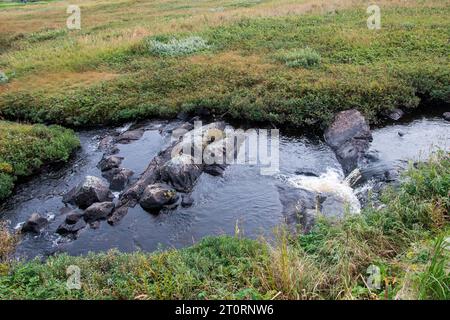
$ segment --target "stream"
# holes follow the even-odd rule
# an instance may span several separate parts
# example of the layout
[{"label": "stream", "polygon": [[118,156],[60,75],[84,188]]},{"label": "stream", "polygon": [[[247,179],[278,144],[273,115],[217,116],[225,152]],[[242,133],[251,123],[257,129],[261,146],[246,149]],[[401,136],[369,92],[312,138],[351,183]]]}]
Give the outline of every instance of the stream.
[{"label": "stream", "polygon": [[[140,250],[149,251],[171,247],[179,248],[193,244],[205,236],[225,234],[234,235],[237,229],[246,237],[255,238],[260,236],[271,237],[274,229],[285,221],[279,190],[280,185],[320,192],[336,193],[347,202],[352,212],[357,214],[364,203],[364,193],[371,189],[387,172],[398,171],[407,167],[409,161],[426,160],[432,151],[437,148],[449,150],[450,142],[450,123],[439,117],[422,117],[372,130],[373,140],[367,153],[369,161],[361,170],[363,180],[353,189],[347,184],[341,167],[333,151],[321,139],[280,133],[280,174],[268,176],[261,175],[259,165],[229,165],[221,178],[203,173],[196,184],[191,196],[194,201],[192,206],[187,208],[181,207],[155,215],[146,212],[138,205],[128,211],[127,215],[116,225],[111,225],[104,221],[95,229],[88,226],[80,232],[76,240],[60,236],[55,232],[70,208],[62,202],[63,195],[79,183],[88,175],[102,177],[97,165],[104,153],[98,149],[100,138],[112,131],[122,132],[128,129],[130,125],[115,129],[103,129],[78,132],[82,147],[69,163],[51,171],[46,171],[20,184],[16,189],[15,195],[0,207],[0,219],[10,221],[10,225],[17,228],[35,212],[47,217],[51,222],[40,234],[25,234],[16,251],[16,256],[27,259],[39,256],[43,257],[58,252],[66,252],[72,255],[77,255],[108,250],[114,248],[124,252]],[[164,127],[174,126],[174,122],[150,121],[144,125],[145,132],[141,139],[125,144],[117,144],[119,151],[118,156],[124,157],[122,166],[134,171],[131,182],[136,181],[152,159],[170,143],[170,135],[164,134]]]}]

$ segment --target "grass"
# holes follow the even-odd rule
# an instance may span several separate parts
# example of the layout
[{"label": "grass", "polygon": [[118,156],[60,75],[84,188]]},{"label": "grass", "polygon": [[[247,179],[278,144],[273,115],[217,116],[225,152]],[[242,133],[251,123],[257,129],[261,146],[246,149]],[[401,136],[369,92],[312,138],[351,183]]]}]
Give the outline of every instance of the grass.
[{"label": "grass", "polygon": [[[141,252],[125,254],[114,251],[77,257],[60,254],[50,257],[46,261],[12,262],[5,264],[6,272],[0,279],[0,299],[270,299],[275,297],[279,299],[449,299],[448,249],[443,244],[450,235],[448,210],[450,205],[448,199],[450,167],[449,154],[440,153],[425,163],[409,168],[399,189],[387,190],[383,198],[385,206],[381,209],[367,208],[359,216],[349,216],[341,221],[320,220],[310,233],[296,238],[288,235],[283,228],[279,228],[275,243],[227,236],[205,238],[194,246],[182,249],[147,253]],[[66,270],[70,265],[77,265],[81,271],[81,290],[68,290]],[[372,264],[380,269],[381,285],[379,289],[368,287],[366,270]]]},{"label": "grass", "polygon": [[26,177],[36,172],[42,165],[59,161],[66,161],[73,152],[75,148],[79,147],[79,141],[72,130],[62,128],[58,126],[30,125],[20,124],[4,121],[0,121],[0,200],[4,199],[11,194],[14,186],[14,182],[20,177]]},{"label": "grass", "polygon": [[[286,1],[261,1],[239,6],[234,2],[205,1],[187,4],[179,1],[129,2],[110,2],[87,0],[80,2],[83,13],[83,26],[80,32],[65,31],[61,3],[54,3],[51,7],[36,5],[31,9],[8,9],[0,34],[0,42],[7,44],[2,54],[0,67],[10,76],[10,82],[0,87],[0,115],[7,119],[60,124],[74,127],[121,123],[129,120],[156,117],[172,117],[179,111],[192,111],[200,107],[233,119],[270,122],[279,125],[324,127],[339,110],[356,108],[363,112],[372,123],[378,122],[385,111],[398,107],[415,108],[422,102],[431,106],[438,103],[449,103],[450,93],[449,53],[447,31],[450,6],[443,1],[382,1],[382,30],[368,30],[366,24],[367,17],[363,1],[344,1],[334,8],[324,1],[300,1],[296,4]],[[22,31],[15,26],[24,19],[24,13],[30,23]],[[99,75],[88,82],[83,80],[86,73]],[[61,78],[64,74],[65,83],[61,85]]]}]

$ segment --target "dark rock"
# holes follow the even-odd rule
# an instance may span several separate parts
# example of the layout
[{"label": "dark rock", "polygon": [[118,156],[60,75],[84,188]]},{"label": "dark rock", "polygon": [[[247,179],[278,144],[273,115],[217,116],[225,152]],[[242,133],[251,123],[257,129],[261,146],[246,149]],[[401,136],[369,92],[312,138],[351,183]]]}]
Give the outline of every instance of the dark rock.
[{"label": "dark rock", "polygon": [[115,191],[119,191],[123,190],[128,183],[129,182],[129,178],[134,174],[132,170],[127,169],[123,168],[114,168],[107,171],[105,171],[101,174],[110,182],[110,189]]},{"label": "dark rock", "polygon": [[84,219],[88,222],[96,221],[101,219],[105,219],[111,214],[113,209],[114,209],[114,203],[110,202],[102,202],[100,203],[95,203],[93,204],[85,210],[84,215]]},{"label": "dark rock", "polygon": [[303,232],[308,232],[314,224],[317,211],[319,208],[319,197],[313,192],[297,188],[290,187],[283,185],[284,186],[279,185],[278,189],[280,201],[283,207],[282,211],[284,218],[285,216],[287,226],[292,233]]},{"label": "dark rock", "polygon": [[213,164],[209,165],[205,165],[203,168],[203,171],[213,176],[222,176],[227,166],[224,164]]},{"label": "dark rock", "polygon": [[159,172],[161,180],[173,186],[177,191],[184,192],[190,192],[194,186],[197,180],[200,176],[202,172],[202,165],[193,164],[193,158],[188,155],[181,155],[173,158],[168,161],[161,167]]},{"label": "dark rock", "polygon": [[405,133],[402,131],[398,131],[398,135],[401,137],[403,137]]},{"label": "dark rock", "polygon": [[181,120],[182,121],[186,121],[188,120],[190,116],[188,115],[190,114],[184,111],[182,111],[177,114],[177,119]]},{"label": "dark rock", "polygon": [[176,190],[167,185],[163,184],[154,184],[146,187],[142,196],[139,203],[144,210],[151,212],[158,212],[165,207],[173,205],[177,203],[179,196],[176,191]]},{"label": "dark rock", "polygon": [[446,121],[450,121],[450,112],[445,112],[443,115],[443,117]]},{"label": "dark rock", "polygon": [[83,214],[75,211],[71,211],[66,215],[65,222],[70,225],[74,224],[80,220],[83,216]]},{"label": "dark rock", "polygon": [[104,181],[96,177],[91,176],[87,176],[84,181],[70,191],[63,197],[63,202],[72,204],[76,205],[82,209],[85,209],[94,203],[99,202],[104,202],[113,200],[113,196],[111,192],[108,188]]},{"label": "dark rock", "polygon": [[113,137],[112,137],[108,135],[103,138],[102,139],[99,143],[98,149],[99,148],[101,150],[107,150],[112,147],[113,143]]},{"label": "dark rock", "polygon": [[79,219],[76,223],[72,224],[69,224],[65,222],[60,225],[57,229],[56,232],[59,234],[63,235],[74,234],[78,232],[78,231],[82,229],[86,226],[86,222],[82,219]]},{"label": "dark rock", "polygon": [[89,224],[90,228],[94,229],[98,229],[100,226],[100,221],[98,220],[96,221],[90,222]]},{"label": "dark rock", "polygon": [[143,135],[145,131],[144,129],[137,129],[135,130],[127,131],[119,135],[116,139],[116,143],[126,144],[140,139]]},{"label": "dark rock", "polygon": [[118,168],[120,165],[123,159],[124,158],[112,155],[110,156],[105,157],[99,162],[98,167],[101,171],[105,171],[110,170],[114,168]]},{"label": "dark rock", "polygon": [[190,195],[185,195],[187,194],[183,195],[182,196],[181,206],[184,208],[191,207],[193,205],[194,201]]},{"label": "dark rock", "polygon": [[338,218],[343,218],[346,210],[347,210],[347,205],[345,201],[339,197],[333,194],[321,194],[320,209],[321,214],[322,214],[326,217],[331,218],[329,217]]},{"label": "dark rock", "polygon": [[21,231],[25,233],[26,232],[39,233],[45,226],[48,222],[48,220],[37,213],[33,213],[30,218],[26,221],[22,227]]},{"label": "dark rock", "polygon": [[400,109],[397,108],[391,111],[387,114],[388,118],[390,118],[392,120],[397,121],[404,116],[404,111]]},{"label": "dark rock", "polygon": [[369,127],[364,118],[359,111],[353,109],[338,113],[330,127],[329,126],[325,132],[324,137],[327,144],[335,151],[338,160],[341,164],[345,173],[347,174],[357,167],[360,161],[369,147],[372,137]]}]

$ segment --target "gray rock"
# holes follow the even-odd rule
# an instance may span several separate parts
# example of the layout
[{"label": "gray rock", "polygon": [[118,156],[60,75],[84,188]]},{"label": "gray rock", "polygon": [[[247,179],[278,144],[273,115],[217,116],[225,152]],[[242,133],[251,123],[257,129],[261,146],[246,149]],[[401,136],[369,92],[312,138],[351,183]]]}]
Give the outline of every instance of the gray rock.
[{"label": "gray rock", "polygon": [[134,173],[133,171],[128,169],[122,168],[114,168],[107,171],[105,171],[101,174],[110,182],[110,189],[115,191],[119,191],[123,190],[128,183],[130,178]]},{"label": "gray rock", "polygon": [[105,157],[99,162],[98,167],[101,171],[105,171],[110,170],[114,168],[118,168],[120,165],[123,159],[124,158],[112,155],[110,156]]},{"label": "gray rock", "polygon": [[355,169],[369,147],[372,137],[370,129],[364,118],[359,111],[353,109],[338,113],[335,118],[333,123],[326,129],[324,136],[326,143],[335,151],[338,160],[341,164],[345,173],[348,174],[354,169]]},{"label": "gray rock", "polygon": [[85,210],[84,215],[84,219],[88,222],[96,221],[102,219],[106,219],[111,213],[114,208],[114,203],[110,202],[103,202],[99,203],[95,203],[93,204]]},{"label": "gray rock", "polygon": [[283,185],[278,185],[279,198],[282,205],[282,211],[284,218],[285,216],[286,223],[291,233],[296,233],[301,232],[306,233],[311,229],[315,222],[316,214],[319,204],[319,197],[313,192],[297,188],[295,188]]},{"label": "gray rock", "polygon": [[171,185],[178,191],[187,193],[191,191],[202,172],[202,165],[193,164],[193,158],[188,155],[181,155],[173,158],[168,161],[161,167],[159,172],[161,180]]},{"label": "gray rock", "polygon": [[137,129],[135,130],[127,131],[119,135],[116,140],[116,143],[126,144],[140,139],[143,135],[145,131],[144,129]]},{"label": "gray rock", "polygon": [[76,223],[72,224],[69,224],[65,222],[60,225],[57,229],[56,232],[59,234],[64,235],[75,234],[86,226],[86,222],[82,219],[79,219]]},{"label": "gray rock", "polygon": [[387,114],[388,118],[390,118],[392,120],[397,121],[404,116],[404,111],[400,109],[397,108],[391,111]]},{"label": "gray rock", "polygon": [[204,172],[213,176],[222,176],[225,171],[227,166],[224,164],[213,164],[209,165],[205,165],[203,168],[203,169]]},{"label": "gray rock", "polygon": [[72,204],[76,205],[82,209],[85,209],[94,203],[99,202],[105,202],[113,200],[113,196],[106,183],[102,180],[96,177],[91,176],[87,176],[83,182],[82,182],[66,194],[63,198],[63,202]]},{"label": "gray rock", "polygon": [[165,207],[167,207],[176,204],[179,198],[179,196],[176,191],[176,190],[167,185],[158,183],[146,187],[142,196],[139,203],[144,210],[151,212],[158,212]]},{"label": "gray rock", "polygon": [[446,121],[450,121],[450,112],[445,112],[443,115],[443,117]]},{"label": "gray rock", "polygon": [[187,194],[183,195],[182,196],[181,206],[184,208],[191,207],[193,205],[194,201],[190,195],[185,195]]},{"label": "gray rock", "polygon": [[33,213],[30,218],[26,221],[22,227],[21,231],[25,233],[26,232],[38,233],[47,225],[48,221],[48,220],[37,213]]},{"label": "gray rock", "polygon": [[65,222],[66,223],[70,225],[74,224],[80,220],[83,216],[83,213],[78,212],[74,211],[71,211],[66,215]]}]

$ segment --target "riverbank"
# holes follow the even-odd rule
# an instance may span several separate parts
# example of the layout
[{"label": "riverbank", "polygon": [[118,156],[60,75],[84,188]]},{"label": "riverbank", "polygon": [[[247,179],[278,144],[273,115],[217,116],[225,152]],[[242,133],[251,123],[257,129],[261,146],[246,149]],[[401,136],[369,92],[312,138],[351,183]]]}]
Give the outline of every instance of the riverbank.
[{"label": "riverbank", "polygon": [[6,199],[11,193],[17,180],[31,175],[35,173],[44,165],[61,161],[67,161],[74,150],[80,146],[78,138],[72,130],[62,128],[58,126],[28,125],[4,121],[0,121],[0,200]]},{"label": "riverbank", "polygon": [[[450,176],[450,159],[447,153],[441,153],[425,163],[421,163],[407,171],[399,188],[386,191],[382,200],[385,205],[377,209],[368,207],[359,215],[348,216],[341,221],[321,220],[309,234],[293,238],[280,229],[275,243],[245,239],[238,234],[234,237],[220,237],[206,238],[196,245],[184,249],[159,252],[125,254],[112,251],[106,253],[75,257],[62,254],[50,257],[44,262],[37,260],[24,263],[8,261],[3,252],[0,282],[0,299],[225,299],[229,298],[242,299],[357,299],[449,299],[448,250],[448,239],[450,235],[448,211],[450,205],[448,195]],[[68,290],[66,286],[66,268],[71,265],[77,265],[81,271],[81,290]],[[369,286],[367,268],[372,265],[378,267],[381,280],[379,289]],[[10,247],[10,238],[3,234],[4,243]]]}]

